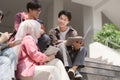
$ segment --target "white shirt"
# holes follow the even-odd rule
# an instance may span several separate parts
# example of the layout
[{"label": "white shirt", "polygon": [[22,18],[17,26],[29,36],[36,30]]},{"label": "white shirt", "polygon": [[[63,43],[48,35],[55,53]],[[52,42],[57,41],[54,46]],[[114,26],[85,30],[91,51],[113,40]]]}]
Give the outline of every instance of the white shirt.
[{"label": "white shirt", "polygon": [[62,32],[60,32],[60,40],[65,40],[67,32],[69,31],[69,27],[67,27],[66,31]]}]

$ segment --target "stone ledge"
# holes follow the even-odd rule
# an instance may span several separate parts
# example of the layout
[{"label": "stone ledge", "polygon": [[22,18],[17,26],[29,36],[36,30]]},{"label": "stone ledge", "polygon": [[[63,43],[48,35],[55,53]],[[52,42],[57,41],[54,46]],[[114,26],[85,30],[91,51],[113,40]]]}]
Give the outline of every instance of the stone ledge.
[{"label": "stone ledge", "polygon": [[96,68],[97,67],[109,70],[120,71],[120,66],[113,65],[109,64],[106,63],[101,60],[99,60],[91,58],[86,57],[85,60],[85,66],[88,67],[95,67]]},{"label": "stone ledge", "polygon": [[116,77],[116,78],[113,77],[103,76],[91,74],[82,73],[82,74],[84,78],[84,80],[120,80],[120,77]]},{"label": "stone ledge", "polygon": [[82,68],[81,71],[82,74],[85,79],[86,80],[120,80],[120,66],[116,66],[107,64],[103,62],[100,60],[89,58],[85,58],[85,68]]}]

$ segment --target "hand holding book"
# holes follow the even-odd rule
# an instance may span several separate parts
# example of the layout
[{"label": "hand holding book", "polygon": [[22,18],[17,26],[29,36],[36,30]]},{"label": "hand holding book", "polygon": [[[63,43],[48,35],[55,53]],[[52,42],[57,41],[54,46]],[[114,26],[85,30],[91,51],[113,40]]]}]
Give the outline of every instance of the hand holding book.
[{"label": "hand holding book", "polygon": [[82,42],[83,41],[83,37],[81,36],[76,36],[72,37],[68,37],[66,44],[68,46],[72,45],[72,42],[75,41],[81,41]]},{"label": "hand holding book", "polygon": [[44,52],[47,56],[52,55],[56,55],[59,50],[60,49],[54,46],[49,46],[45,52]]}]

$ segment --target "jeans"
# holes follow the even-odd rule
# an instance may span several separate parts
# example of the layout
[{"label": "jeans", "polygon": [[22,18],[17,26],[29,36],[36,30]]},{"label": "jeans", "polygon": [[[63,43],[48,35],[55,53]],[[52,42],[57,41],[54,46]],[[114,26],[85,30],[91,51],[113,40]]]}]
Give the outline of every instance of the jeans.
[{"label": "jeans", "polygon": [[10,66],[11,62],[9,58],[4,56],[0,56],[0,80],[11,80],[12,79],[11,75],[11,71]]},{"label": "jeans", "polygon": [[50,45],[50,41],[51,41],[49,36],[47,34],[43,34],[38,40],[38,46],[41,52],[44,52],[49,45]]},{"label": "jeans", "polygon": [[[12,48],[7,48],[9,49],[6,49],[2,51],[0,56],[4,56],[10,59],[10,63],[11,61],[10,65],[11,75],[13,79],[15,77],[15,73],[16,65],[17,57]],[[10,75],[10,74],[9,73],[9,75]]]}]

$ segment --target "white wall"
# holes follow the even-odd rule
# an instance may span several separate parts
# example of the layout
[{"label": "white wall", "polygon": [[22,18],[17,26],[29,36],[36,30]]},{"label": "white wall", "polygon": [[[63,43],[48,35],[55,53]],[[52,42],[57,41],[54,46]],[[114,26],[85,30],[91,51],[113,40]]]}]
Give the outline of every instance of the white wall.
[{"label": "white wall", "polygon": [[83,36],[83,26],[84,28],[83,23],[83,6],[79,4],[74,3],[70,2],[72,3],[69,3],[68,7],[67,5],[64,5],[64,9],[66,9],[70,11],[71,11],[72,15],[72,19],[70,23],[71,27],[72,25],[74,29],[75,28],[78,32],[79,35]]},{"label": "white wall", "polygon": [[[87,49],[89,53],[89,45],[92,41],[93,37],[93,11],[91,7],[84,6],[83,11],[83,18],[84,30],[83,28],[84,32],[85,40],[84,39],[85,46]],[[89,54],[88,55],[89,57]]]},{"label": "white wall", "polygon": [[120,28],[120,9],[119,11],[120,5],[120,0],[110,0],[110,1],[105,4],[105,5],[101,7],[101,11],[106,15],[108,19],[112,21],[112,24],[113,22],[116,26],[117,25],[118,28]]},{"label": "white wall", "polygon": [[102,61],[106,60],[108,64],[109,63],[113,63],[111,64],[120,66],[120,52],[117,51],[108,47],[97,42],[93,42],[95,43],[91,43],[89,47],[90,48],[90,52],[89,57],[92,58],[98,58],[96,59],[101,58]]}]

